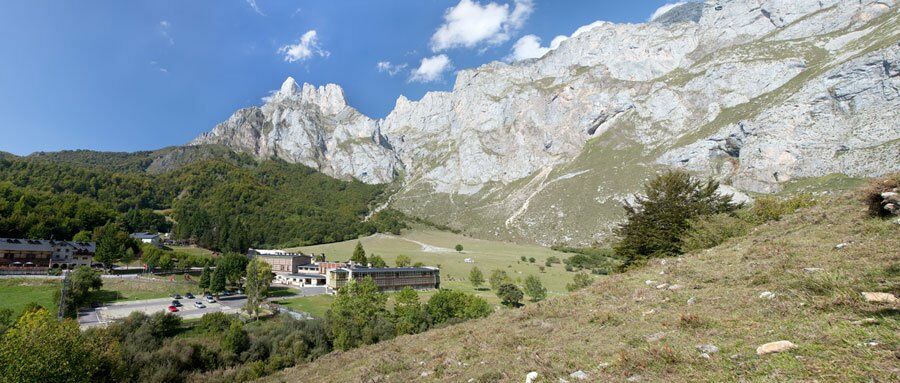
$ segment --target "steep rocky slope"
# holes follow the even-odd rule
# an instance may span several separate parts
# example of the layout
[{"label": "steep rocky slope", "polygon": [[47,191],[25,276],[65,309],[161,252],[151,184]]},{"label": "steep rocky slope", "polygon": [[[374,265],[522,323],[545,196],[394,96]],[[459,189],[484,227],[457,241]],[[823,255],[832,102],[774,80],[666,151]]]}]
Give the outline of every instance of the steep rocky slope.
[{"label": "steep rocky slope", "polygon": [[[603,278],[588,289],[518,309],[503,309],[490,317],[327,356],[268,378],[266,382],[326,381],[338,382],[523,382],[528,372],[537,372],[537,382],[888,382],[900,380],[897,358],[900,345],[897,303],[866,302],[860,292],[887,292],[900,295],[900,270],[895,245],[900,226],[892,220],[868,219],[861,203],[846,198],[825,200],[818,206],[758,228],[745,237],[733,239],[716,248],[675,258],[655,261],[643,268]],[[784,340],[799,346],[789,352],[760,356],[755,353],[759,345]]]},{"label": "steep rocky slope", "polygon": [[432,92],[415,102],[400,96],[393,111],[383,120],[372,120],[347,105],[337,85],[298,87],[291,78],[262,106],[242,110],[193,143],[217,143],[261,157],[275,156],[312,166],[336,177],[354,177],[367,182],[388,182],[401,175],[402,185],[391,203],[403,211],[461,228],[475,235],[549,244],[561,242],[583,244],[604,239],[620,216],[620,203],[651,174],[665,167],[679,167],[716,177],[736,190],[772,193],[791,180],[837,173],[857,177],[878,175],[900,168],[900,13],[894,0],[774,0],[722,1],[684,4],[646,24],[595,23],[582,28],[542,58],[509,64],[497,62],[459,72],[452,92]]}]

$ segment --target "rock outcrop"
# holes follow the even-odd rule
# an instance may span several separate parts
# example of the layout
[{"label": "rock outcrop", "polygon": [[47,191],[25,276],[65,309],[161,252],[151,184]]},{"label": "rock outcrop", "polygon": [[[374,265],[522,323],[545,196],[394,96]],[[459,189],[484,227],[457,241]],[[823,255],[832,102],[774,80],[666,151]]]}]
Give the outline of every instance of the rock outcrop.
[{"label": "rock outcrop", "polygon": [[567,40],[541,58],[512,63],[497,62],[459,72],[452,92],[432,92],[415,102],[401,96],[387,118],[375,121],[348,107],[338,85],[298,87],[291,78],[261,107],[245,108],[194,142],[222,144],[261,158],[276,157],[314,167],[330,175],[376,183],[389,182],[402,173],[403,184],[391,203],[398,209],[483,236],[550,244],[557,243],[583,244],[604,239],[621,215],[621,203],[655,172],[667,167],[683,168],[721,180],[736,197],[741,191],[774,192],[793,180],[839,173],[854,177],[877,176],[900,168],[900,13],[894,0],[725,0],[683,4],[645,24],[594,23],[579,29]]}]

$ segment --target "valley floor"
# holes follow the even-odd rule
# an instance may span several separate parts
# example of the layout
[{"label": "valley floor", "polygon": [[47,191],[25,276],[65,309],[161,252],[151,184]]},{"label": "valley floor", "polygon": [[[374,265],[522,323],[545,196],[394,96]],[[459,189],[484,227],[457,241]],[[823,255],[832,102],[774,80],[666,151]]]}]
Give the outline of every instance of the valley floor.
[{"label": "valley floor", "polygon": [[[537,372],[537,382],[579,381],[570,374],[581,370],[586,381],[695,382],[751,381],[900,382],[900,317],[897,303],[868,303],[859,294],[868,291],[900,293],[900,226],[893,221],[866,218],[862,204],[844,197],[831,199],[779,221],[761,226],[745,237],[734,239],[716,248],[675,258],[654,261],[642,268],[604,278],[587,289],[514,310],[502,309],[490,317],[327,356],[270,377],[265,382],[323,381],[328,382],[522,382],[530,371]],[[789,340],[799,347],[787,352],[758,356],[755,349],[766,342]]]}]

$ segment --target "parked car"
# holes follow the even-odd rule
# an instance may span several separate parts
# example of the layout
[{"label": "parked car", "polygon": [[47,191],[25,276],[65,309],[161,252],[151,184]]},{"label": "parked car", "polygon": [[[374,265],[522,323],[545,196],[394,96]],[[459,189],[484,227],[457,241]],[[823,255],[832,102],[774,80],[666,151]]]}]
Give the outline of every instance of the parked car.
[{"label": "parked car", "polygon": [[176,307],[180,307],[183,305],[177,300],[173,300],[171,303],[171,305]]},{"label": "parked car", "polygon": [[231,296],[234,294],[231,291],[227,290],[225,290],[219,295],[224,296]]},{"label": "parked car", "polygon": [[177,307],[173,305],[169,305],[171,306],[168,306],[168,311],[171,312],[177,312],[179,311]]},{"label": "parked car", "polygon": [[214,298],[211,296],[206,296],[205,298],[208,303],[214,303],[216,302]]},{"label": "parked car", "polygon": [[241,289],[239,289],[235,291],[235,294],[240,295],[244,294],[243,293]]},{"label": "parked car", "polygon": [[195,301],[194,304],[195,307],[201,309],[207,307],[200,301]]},{"label": "parked car", "polygon": [[173,293],[172,298],[176,300],[181,299],[182,299],[182,296],[179,294],[174,294]]},{"label": "parked car", "polygon": [[195,299],[195,297],[190,291],[183,296],[187,299]]}]

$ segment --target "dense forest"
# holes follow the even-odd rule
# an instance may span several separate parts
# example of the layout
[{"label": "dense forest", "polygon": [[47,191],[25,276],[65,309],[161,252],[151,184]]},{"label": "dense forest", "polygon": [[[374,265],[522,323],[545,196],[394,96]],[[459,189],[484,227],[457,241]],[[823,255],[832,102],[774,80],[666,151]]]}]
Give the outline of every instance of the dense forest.
[{"label": "dense forest", "polygon": [[365,223],[362,218],[383,196],[384,186],[334,179],[305,166],[272,160],[258,162],[249,157],[215,149],[172,148],[154,152],[112,153],[81,151],[36,154],[28,157],[0,156],[0,237],[17,237],[71,239],[79,231],[89,231],[113,220],[129,231],[172,231],[177,239],[189,240],[209,249],[228,251],[243,251],[250,247],[301,245],[339,241],[380,231],[398,232],[404,225],[405,216],[395,211],[384,211]]}]

